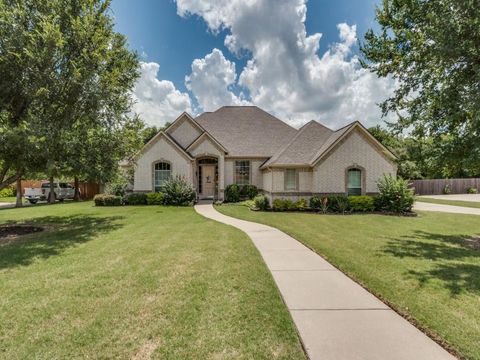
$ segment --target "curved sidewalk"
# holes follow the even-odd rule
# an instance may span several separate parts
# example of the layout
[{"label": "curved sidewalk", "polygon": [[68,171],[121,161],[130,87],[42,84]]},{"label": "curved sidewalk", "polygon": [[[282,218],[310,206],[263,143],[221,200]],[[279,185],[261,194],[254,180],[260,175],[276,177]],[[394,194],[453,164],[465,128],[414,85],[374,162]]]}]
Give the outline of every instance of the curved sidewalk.
[{"label": "curved sidewalk", "polygon": [[262,256],[276,283],[296,326],[309,358],[313,360],[319,359],[326,360],[336,359],[341,360],[359,359],[380,360],[406,360],[417,359],[432,360],[455,359],[449,353],[378,299],[314,252],[290,236],[273,227],[233,218],[217,212],[211,204],[197,204],[194,209],[200,214],[206,217],[235,227],[243,231],[250,237]]}]

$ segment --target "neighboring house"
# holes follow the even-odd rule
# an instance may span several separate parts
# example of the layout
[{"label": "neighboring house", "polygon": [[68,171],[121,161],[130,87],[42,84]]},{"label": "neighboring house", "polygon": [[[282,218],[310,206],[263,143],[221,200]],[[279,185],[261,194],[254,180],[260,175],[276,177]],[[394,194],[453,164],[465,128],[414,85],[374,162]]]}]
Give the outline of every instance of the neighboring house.
[{"label": "neighboring house", "polygon": [[279,197],[292,199],[307,198],[315,194],[370,194],[378,192],[376,181],[384,174],[396,174],[395,156],[381,144],[358,122],[354,122],[338,130],[334,131],[315,121],[311,121],[298,130],[255,106],[225,106],[213,112],[206,112],[195,118],[186,113],[181,114],[166,130],[160,132],[148,142],[137,156],[134,175],[134,191],[145,192],[160,191],[164,181],[174,175],[181,175],[194,186],[199,198],[223,199],[226,186],[230,184],[246,185],[251,184],[256,186],[271,199]]}]

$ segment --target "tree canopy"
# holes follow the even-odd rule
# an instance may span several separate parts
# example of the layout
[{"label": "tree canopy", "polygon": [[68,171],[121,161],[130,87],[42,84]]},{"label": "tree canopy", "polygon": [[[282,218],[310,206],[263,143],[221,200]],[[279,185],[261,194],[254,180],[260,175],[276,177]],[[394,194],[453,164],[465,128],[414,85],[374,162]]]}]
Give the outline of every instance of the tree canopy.
[{"label": "tree canopy", "polygon": [[361,47],[363,55],[363,65],[382,77],[390,76],[399,83],[393,95],[380,105],[384,114],[395,113],[399,119],[390,126],[397,133],[407,130],[411,137],[434,145],[430,150],[430,160],[442,163],[442,176],[475,176],[480,174],[480,9],[477,0],[383,0],[382,6],[376,9],[376,19],[381,27],[379,31],[369,30]]},{"label": "tree canopy", "polygon": [[0,75],[2,79],[0,87],[0,189],[8,184],[17,177],[33,171],[40,171],[51,177],[62,174],[103,181],[107,181],[118,166],[118,161],[132,153],[141,143],[140,136],[141,122],[131,114],[131,91],[138,76],[138,56],[127,48],[125,37],[114,31],[112,18],[109,12],[109,1],[95,0],[2,0],[0,4]]}]

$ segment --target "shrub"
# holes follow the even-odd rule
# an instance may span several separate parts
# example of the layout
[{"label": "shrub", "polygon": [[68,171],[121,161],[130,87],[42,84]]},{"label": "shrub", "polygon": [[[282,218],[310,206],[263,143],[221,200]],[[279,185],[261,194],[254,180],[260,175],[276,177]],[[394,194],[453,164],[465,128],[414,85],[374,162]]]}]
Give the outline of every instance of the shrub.
[{"label": "shrub", "polygon": [[293,204],[293,208],[296,210],[306,210],[308,207],[307,201],[303,198],[298,200]]},{"label": "shrub", "polygon": [[165,181],[163,188],[164,196],[164,204],[166,205],[187,206],[192,204],[196,196],[195,191],[190,183],[189,183],[182,177],[178,175],[174,177]]},{"label": "shrub", "polygon": [[126,195],[125,194],[124,200],[125,204],[130,205],[146,205],[147,201],[147,195],[144,193],[131,193]]},{"label": "shrub", "polygon": [[412,208],[415,198],[413,189],[410,189],[407,181],[400,178],[396,178],[389,174],[390,175],[385,175],[377,182],[380,193],[378,196],[378,206],[381,211],[400,213],[410,212]]},{"label": "shrub", "polygon": [[245,197],[249,199],[254,199],[258,194],[258,190],[256,186],[252,185],[244,185],[240,190],[240,195],[241,197]]},{"label": "shrub", "polygon": [[473,187],[469,187],[467,190],[467,194],[477,194],[478,192],[477,188]]},{"label": "shrub", "polygon": [[264,195],[257,195],[254,199],[254,203],[256,208],[264,211],[268,209],[270,205],[269,203],[269,199]]},{"label": "shrub", "polygon": [[225,202],[238,202],[240,199],[240,189],[238,185],[234,184],[229,184],[225,189]]},{"label": "shrub", "polygon": [[295,205],[291,200],[287,199],[275,199],[273,202],[273,210],[276,211],[284,211],[291,210],[295,209]]},{"label": "shrub", "polygon": [[321,201],[320,208],[323,214],[326,214],[328,212],[330,204],[329,203],[329,199],[326,197],[325,197],[321,199]]},{"label": "shrub", "polygon": [[309,207],[312,209],[318,210],[321,209],[322,200],[320,197],[316,196],[312,196],[309,201]]},{"label": "shrub", "polygon": [[95,206],[118,206],[122,205],[122,198],[123,197],[114,195],[108,194],[99,194],[95,195],[94,200]]},{"label": "shrub", "polygon": [[0,198],[8,197],[12,197],[16,196],[16,192],[14,188],[9,186],[10,187],[3,188],[5,189],[0,190]]},{"label": "shrub", "polygon": [[349,196],[348,199],[349,204],[349,208],[353,211],[360,212],[365,212],[374,211],[375,207],[374,198],[370,196]]},{"label": "shrub", "polygon": [[147,205],[163,205],[164,203],[164,193],[160,192],[153,192],[151,193],[147,193],[146,196],[146,201]]},{"label": "shrub", "polygon": [[126,192],[128,185],[128,183],[121,180],[117,181],[115,181],[107,184],[105,190],[106,194],[118,196],[124,196]]},{"label": "shrub", "polygon": [[449,184],[446,184],[443,189],[443,194],[449,194],[451,193],[451,189]]},{"label": "shrub", "polygon": [[343,195],[329,195],[324,198],[321,200],[326,202],[325,206],[326,206],[329,211],[333,212],[337,212],[344,213],[349,210],[349,204],[347,196]]}]

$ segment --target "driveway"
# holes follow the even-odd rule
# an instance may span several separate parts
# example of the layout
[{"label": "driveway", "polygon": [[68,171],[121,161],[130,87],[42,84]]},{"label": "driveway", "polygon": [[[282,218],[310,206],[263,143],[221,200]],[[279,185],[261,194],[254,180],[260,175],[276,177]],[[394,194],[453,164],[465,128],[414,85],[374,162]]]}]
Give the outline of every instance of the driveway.
[{"label": "driveway", "polygon": [[420,197],[427,198],[437,199],[444,200],[461,201],[465,201],[480,202],[480,194],[450,194],[446,195],[425,195]]},{"label": "driveway", "polygon": [[435,360],[454,359],[454,357],[423,333],[377,298],[317,254],[290,236],[273,227],[230,217],[217,212],[211,204],[197,204],[194,209],[200,214],[206,217],[235,227],[243,231],[251,238],[264,260],[273,277],[297,328],[299,335],[310,360],[357,359],[382,360],[408,360],[412,359]]},{"label": "driveway", "polygon": [[416,211],[424,211],[441,212],[461,214],[476,215],[480,215],[480,208],[474,208],[458,206],[449,205],[441,204],[428,203],[416,201],[413,209]]}]

